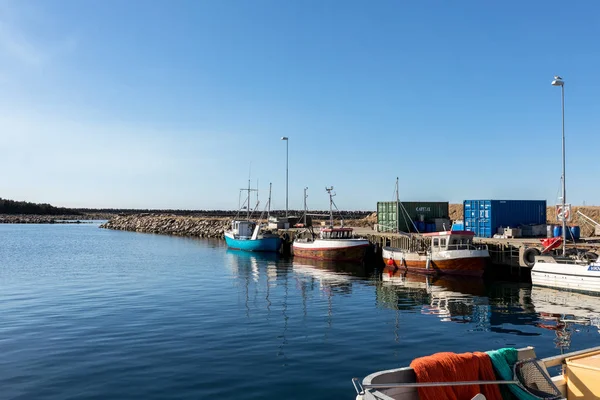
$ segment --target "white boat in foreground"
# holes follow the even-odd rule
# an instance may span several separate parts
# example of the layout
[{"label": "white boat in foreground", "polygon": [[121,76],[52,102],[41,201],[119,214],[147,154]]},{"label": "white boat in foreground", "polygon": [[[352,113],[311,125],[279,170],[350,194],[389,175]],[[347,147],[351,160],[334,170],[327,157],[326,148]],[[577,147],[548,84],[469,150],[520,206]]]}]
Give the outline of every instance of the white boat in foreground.
[{"label": "white boat in foreground", "polygon": [[535,263],[531,271],[531,278],[534,285],[557,288],[590,292],[600,292],[600,262],[591,260],[590,258],[575,255],[563,257],[548,255],[535,256]]},{"label": "white boat in foreground", "polygon": [[[538,397],[556,399],[595,399],[600,398],[600,387],[597,383],[600,379],[600,347],[596,347],[537,360],[533,346],[517,350],[517,364],[521,362],[534,368],[521,375],[516,372],[513,380],[476,381],[460,382],[456,381],[438,382],[417,382],[415,369],[408,367],[386,370],[373,373],[364,378],[361,383],[357,378],[352,379],[357,393],[356,400],[417,400],[421,398],[418,389],[428,387],[454,387],[479,385],[480,388],[488,385],[517,386],[530,394],[535,393],[536,389],[546,392],[555,391],[554,397]],[[551,376],[548,372],[548,368],[563,366],[563,372],[557,375]],[[478,394],[471,399],[486,399],[484,395]]]}]

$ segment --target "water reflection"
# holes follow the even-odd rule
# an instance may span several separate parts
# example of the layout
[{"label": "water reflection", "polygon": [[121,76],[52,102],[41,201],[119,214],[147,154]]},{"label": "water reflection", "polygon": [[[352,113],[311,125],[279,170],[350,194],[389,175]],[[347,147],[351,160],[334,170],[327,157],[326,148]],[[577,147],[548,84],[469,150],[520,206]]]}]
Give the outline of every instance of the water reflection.
[{"label": "water reflection", "polygon": [[556,336],[554,342],[556,347],[566,351],[570,348],[573,334],[583,331],[587,331],[591,333],[600,333],[600,297],[592,295],[573,292],[560,291],[558,290],[533,286],[530,290],[531,300],[539,317],[537,327],[554,331]]},{"label": "water reflection", "polygon": [[286,362],[285,348],[289,332],[294,329],[291,323],[298,318],[306,324],[321,320],[324,324],[322,334],[327,338],[337,314],[341,316],[351,311],[333,300],[337,296],[350,299],[358,295],[364,296],[373,291],[379,309],[393,310],[393,314],[385,314],[388,322],[393,318],[395,340],[399,342],[401,314],[405,313],[418,314],[432,323],[437,322],[463,324],[468,331],[488,332],[492,334],[539,337],[548,335],[548,331],[554,331],[553,347],[563,350],[568,350],[577,334],[583,333],[594,336],[600,334],[600,296],[560,291],[532,286],[528,283],[502,282],[489,283],[475,277],[445,276],[434,277],[411,273],[379,274],[362,264],[329,262],[298,258],[290,261],[273,254],[260,254],[231,250],[227,250],[230,268],[240,288],[238,293],[244,304],[247,318],[251,320],[252,314],[264,314],[266,320],[277,324],[278,354]]},{"label": "water reflection", "polygon": [[293,270],[298,280],[302,283],[302,287],[309,286],[313,289],[317,283],[320,291],[328,293],[352,294],[352,283],[368,276],[365,265],[358,263],[348,263],[306,259],[299,259],[293,260]]},{"label": "water reflection", "polygon": [[485,286],[483,280],[475,277],[461,277],[447,276],[433,277],[424,275],[398,272],[394,274],[383,274],[381,284],[377,289],[377,295],[378,303],[386,307],[399,310],[413,310],[420,307],[420,314],[437,316],[442,322],[473,323],[475,330],[484,330],[489,328],[490,307],[488,299],[485,295]]}]

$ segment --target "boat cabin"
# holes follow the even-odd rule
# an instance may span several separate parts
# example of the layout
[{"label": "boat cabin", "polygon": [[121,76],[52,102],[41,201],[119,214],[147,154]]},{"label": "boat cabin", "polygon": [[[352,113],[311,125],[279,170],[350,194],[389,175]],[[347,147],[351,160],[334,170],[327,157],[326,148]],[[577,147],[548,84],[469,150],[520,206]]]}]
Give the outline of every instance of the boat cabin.
[{"label": "boat cabin", "polygon": [[458,250],[466,250],[473,249],[473,244],[474,232],[468,231],[443,231],[441,232],[437,232],[424,234],[423,236],[431,239],[431,248],[435,251]]},{"label": "boat cabin", "polygon": [[337,228],[330,227],[328,228],[324,228],[320,229],[320,239],[351,239],[353,236],[353,228],[347,228],[343,227]]},{"label": "boat cabin", "polygon": [[244,237],[251,237],[255,229],[256,223],[249,221],[238,221],[234,220],[232,223],[232,231],[235,236]]}]

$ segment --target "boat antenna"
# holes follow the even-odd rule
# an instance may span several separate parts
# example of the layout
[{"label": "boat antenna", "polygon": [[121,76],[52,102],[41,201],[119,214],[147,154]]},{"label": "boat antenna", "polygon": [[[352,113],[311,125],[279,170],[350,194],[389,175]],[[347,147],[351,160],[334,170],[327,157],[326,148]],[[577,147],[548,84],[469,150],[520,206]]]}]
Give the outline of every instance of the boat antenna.
[{"label": "boat antenna", "polygon": [[327,187],[324,189],[328,192],[330,199],[330,225],[332,228],[334,224],[333,223],[333,198],[336,194],[332,192],[334,188],[332,185],[331,187]]}]

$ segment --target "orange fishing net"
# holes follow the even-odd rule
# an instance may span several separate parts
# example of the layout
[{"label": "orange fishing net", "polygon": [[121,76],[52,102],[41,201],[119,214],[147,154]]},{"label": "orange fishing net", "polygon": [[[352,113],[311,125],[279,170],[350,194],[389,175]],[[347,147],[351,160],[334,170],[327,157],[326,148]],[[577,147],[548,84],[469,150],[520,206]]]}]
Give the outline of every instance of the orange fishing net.
[{"label": "orange fishing net", "polygon": [[[496,380],[492,364],[488,355],[481,352],[457,354],[448,352],[443,352],[413,360],[410,365],[415,371],[417,378],[417,382],[445,382],[489,380]],[[489,400],[503,400],[498,385],[471,385],[467,386],[455,386],[418,388],[420,400],[471,400],[476,394],[481,393]]]}]

